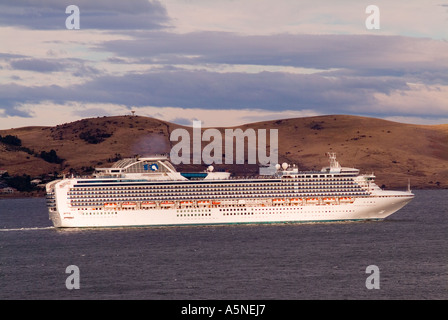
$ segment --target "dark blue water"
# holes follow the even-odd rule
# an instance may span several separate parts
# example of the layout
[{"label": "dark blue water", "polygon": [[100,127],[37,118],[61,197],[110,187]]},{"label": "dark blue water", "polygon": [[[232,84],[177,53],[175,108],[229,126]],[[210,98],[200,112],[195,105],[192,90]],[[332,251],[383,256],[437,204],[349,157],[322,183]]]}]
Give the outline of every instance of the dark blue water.
[{"label": "dark blue water", "polygon": [[[0,200],[0,299],[256,299],[280,299],[285,300],[308,299],[448,299],[448,190],[434,191],[416,191],[416,198],[404,208],[383,221],[369,222],[191,227],[95,229],[55,229],[51,227],[45,205],[45,199],[16,199]],[[69,275],[65,271],[68,265],[77,265],[80,272],[80,289],[67,290],[66,280]],[[366,289],[366,267],[375,264],[379,270],[379,289]]]}]

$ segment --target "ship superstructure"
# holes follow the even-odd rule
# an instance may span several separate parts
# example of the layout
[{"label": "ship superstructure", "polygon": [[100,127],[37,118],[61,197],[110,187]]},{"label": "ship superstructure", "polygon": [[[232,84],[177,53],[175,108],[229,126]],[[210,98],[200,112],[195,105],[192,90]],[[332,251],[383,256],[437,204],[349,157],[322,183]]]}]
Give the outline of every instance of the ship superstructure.
[{"label": "ship superstructure", "polygon": [[120,160],[110,168],[98,168],[92,178],[67,178],[50,182],[47,186],[47,200],[50,218],[55,227],[103,227],[196,225],[254,223],[273,223],[383,219],[406,205],[415,196],[409,191],[384,191],[375,184],[373,174],[360,174],[358,169],[343,167],[337,162],[335,154],[331,152],[329,166],[319,171],[302,172],[286,163],[276,166],[277,170],[275,176],[259,176],[252,178],[243,178],[233,177],[227,172],[215,172],[211,166],[203,173],[179,173],[165,156],[133,158]]}]

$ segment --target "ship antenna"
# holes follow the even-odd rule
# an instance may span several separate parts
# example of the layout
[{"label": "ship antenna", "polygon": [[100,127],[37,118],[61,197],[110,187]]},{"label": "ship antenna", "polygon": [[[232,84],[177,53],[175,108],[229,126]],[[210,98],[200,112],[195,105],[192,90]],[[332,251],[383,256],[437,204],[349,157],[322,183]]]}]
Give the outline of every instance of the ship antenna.
[{"label": "ship antenna", "polygon": [[410,178],[408,178],[408,186],[407,191],[410,192],[411,192],[410,183]]}]

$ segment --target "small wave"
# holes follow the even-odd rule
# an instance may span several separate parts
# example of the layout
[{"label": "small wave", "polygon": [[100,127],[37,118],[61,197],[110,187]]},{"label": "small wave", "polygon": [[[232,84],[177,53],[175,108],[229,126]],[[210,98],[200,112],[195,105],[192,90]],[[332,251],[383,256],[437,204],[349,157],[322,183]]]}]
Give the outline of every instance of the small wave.
[{"label": "small wave", "polygon": [[53,225],[48,227],[39,227],[21,228],[14,228],[4,229],[0,229],[0,232],[13,231],[26,231],[37,230],[41,230],[54,229]]}]

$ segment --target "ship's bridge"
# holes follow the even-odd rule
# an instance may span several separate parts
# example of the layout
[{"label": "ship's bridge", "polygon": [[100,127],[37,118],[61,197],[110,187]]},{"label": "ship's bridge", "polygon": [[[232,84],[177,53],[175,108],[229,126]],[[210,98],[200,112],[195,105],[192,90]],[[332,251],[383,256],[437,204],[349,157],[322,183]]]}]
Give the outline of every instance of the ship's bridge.
[{"label": "ship's bridge", "polygon": [[[287,163],[279,164],[275,165],[274,170],[276,170],[274,176],[278,177],[282,177],[289,178],[297,176],[302,176],[306,178],[311,177],[327,177],[327,175],[332,177],[347,176],[353,177],[354,176],[358,176],[360,171],[359,169],[348,167],[342,167],[336,159],[336,153],[326,153],[329,157],[330,161],[330,166],[321,168],[321,171],[307,171],[299,172],[295,164],[292,166]],[[372,173],[371,177],[374,177]]]},{"label": "ship's bridge", "polygon": [[331,168],[333,167],[325,167],[323,168],[322,168],[321,172],[330,173],[340,174],[357,175],[359,174],[359,169],[347,167]]},{"label": "ship's bridge", "polygon": [[351,175],[358,175],[359,173],[359,169],[347,167],[342,167],[336,159],[336,154],[334,153],[327,153],[328,156],[330,161],[330,165],[331,166],[322,168],[321,172],[330,173],[344,174]]}]

